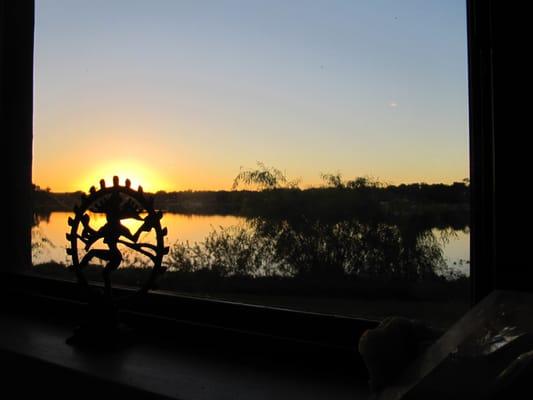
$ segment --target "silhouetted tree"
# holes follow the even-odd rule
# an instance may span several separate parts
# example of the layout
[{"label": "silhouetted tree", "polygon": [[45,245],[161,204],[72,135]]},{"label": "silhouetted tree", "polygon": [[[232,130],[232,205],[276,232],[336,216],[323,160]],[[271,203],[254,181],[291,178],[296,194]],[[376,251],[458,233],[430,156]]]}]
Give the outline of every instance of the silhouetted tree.
[{"label": "silhouetted tree", "polygon": [[235,178],[232,187],[233,190],[237,189],[242,184],[255,186],[261,189],[275,189],[281,187],[281,185],[287,181],[285,174],[281,171],[272,167],[268,167],[261,162],[257,162],[257,169],[241,169],[239,173]]}]

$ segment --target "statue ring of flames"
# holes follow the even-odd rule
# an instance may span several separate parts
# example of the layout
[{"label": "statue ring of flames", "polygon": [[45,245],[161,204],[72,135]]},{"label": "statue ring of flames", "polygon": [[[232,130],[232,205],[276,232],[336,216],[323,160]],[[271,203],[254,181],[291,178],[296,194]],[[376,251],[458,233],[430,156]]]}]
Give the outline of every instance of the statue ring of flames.
[{"label": "statue ring of flames", "polygon": [[[154,210],[154,198],[145,194],[141,186],[137,190],[131,189],[131,182],[127,179],[124,186],[119,186],[119,178],[115,175],[112,187],[107,187],[104,180],[100,180],[100,189],[96,190],[94,186],[90,188],[89,195],[81,194],[81,204],[74,206],[74,218],[69,217],[68,223],[71,228],[66,237],[70,244],[67,253],[72,259],[72,268],[77,276],[79,283],[88,288],[88,282],[83,270],[92,262],[99,261],[104,263],[102,274],[104,282],[104,295],[111,299],[111,273],[120,267],[124,259],[121,249],[130,249],[150,260],[152,267],[148,278],[134,295],[146,292],[151,288],[157,276],[163,272],[162,261],[170,249],[164,245],[164,238],[167,234],[167,229],[161,227],[162,212]],[[105,223],[99,227],[91,226],[91,217],[90,213],[97,213],[105,215]],[[148,233],[155,232],[155,243],[144,242],[140,240],[142,233]],[[130,219],[136,220],[137,229],[133,232],[121,222]],[[117,298],[121,300],[130,295]]]}]

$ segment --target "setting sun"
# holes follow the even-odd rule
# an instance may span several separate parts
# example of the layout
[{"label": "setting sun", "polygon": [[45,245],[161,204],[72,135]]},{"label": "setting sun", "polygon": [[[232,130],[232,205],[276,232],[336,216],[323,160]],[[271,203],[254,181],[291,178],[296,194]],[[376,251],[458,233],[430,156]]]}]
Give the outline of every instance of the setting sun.
[{"label": "setting sun", "polygon": [[156,173],[149,168],[133,160],[118,160],[116,161],[104,162],[96,166],[87,173],[80,181],[78,185],[81,190],[86,191],[92,186],[97,186],[100,180],[103,178],[108,186],[112,185],[112,176],[118,176],[122,186],[127,178],[131,181],[131,186],[136,189],[140,184],[145,191],[153,192],[168,189],[169,185]]}]

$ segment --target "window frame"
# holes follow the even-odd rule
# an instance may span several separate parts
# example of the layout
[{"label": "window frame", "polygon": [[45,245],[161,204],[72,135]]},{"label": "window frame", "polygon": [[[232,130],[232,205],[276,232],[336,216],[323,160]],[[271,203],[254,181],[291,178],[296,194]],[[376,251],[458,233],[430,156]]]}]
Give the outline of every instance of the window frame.
[{"label": "window frame", "polygon": [[[20,275],[31,263],[31,171],[32,159],[34,0],[22,0],[14,2],[2,2],[1,10],[2,34],[1,43],[2,61],[2,132],[8,132],[8,162],[7,187],[13,189],[8,204],[9,210],[17,211],[8,213],[8,227],[7,244],[10,251],[6,260],[0,268],[0,280],[13,296],[22,294],[34,300],[51,297],[64,301],[80,301],[75,283],[53,279]],[[492,28],[493,10],[492,1],[467,0],[468,77],[469,81],[469,120],[471,195],[471,297],[474,304],[494,288],[493,276],[495,269],[494,159],[493,90]],[[136,304],[125,311],[151,318],[165,318],[197,325],[310,342],[330,346],[339,346],[353,349],[358,337],[364,330],[376,326],[377,322],[365,319],[296,311],[220,300],[199,298],[175,294],[149,293],[141,304]],[[478,268],[489,264],[490,268]]]}]

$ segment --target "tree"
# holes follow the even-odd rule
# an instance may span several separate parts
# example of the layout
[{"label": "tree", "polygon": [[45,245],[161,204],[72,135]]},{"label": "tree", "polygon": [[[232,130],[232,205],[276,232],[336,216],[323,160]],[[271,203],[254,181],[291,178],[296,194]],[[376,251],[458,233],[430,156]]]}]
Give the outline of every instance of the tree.
[{"label": "tree", "polygon": [[345,185],[342,179],[342,175],[338,172],[334,174],[328,173],[321,173],[321,177],[325,182],[327,187],[341,189],[345,188]]},{"label": "tree", "polygon": [[241,184],[255,186],[258,188],[263,190],[280,188],[283,184],[287,182],[287,178],[283,172],[273,167],[268,167],[261,162],[257,162],[257,169],[243,169],[241,168],[239,173],[235,178],[232,187],[235,191]]}]

